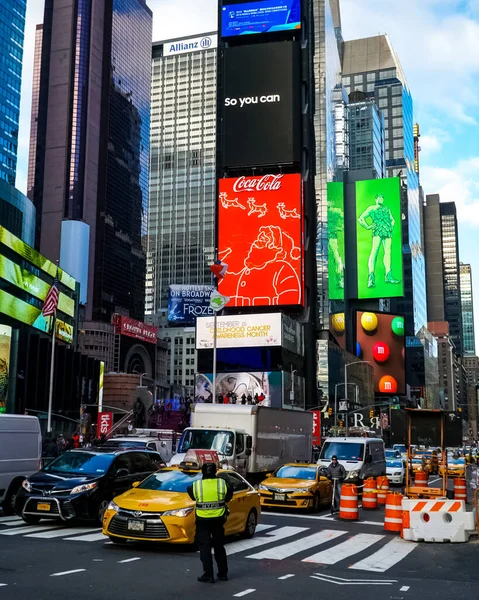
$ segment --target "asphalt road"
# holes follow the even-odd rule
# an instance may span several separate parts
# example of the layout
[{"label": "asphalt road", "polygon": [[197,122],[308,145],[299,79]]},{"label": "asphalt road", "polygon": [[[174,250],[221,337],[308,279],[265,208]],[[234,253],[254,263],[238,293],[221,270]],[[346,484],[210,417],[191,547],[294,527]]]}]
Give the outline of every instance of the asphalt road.
[{"label": "asphalt road", "polygon": [[382,525],[383,511],[360,511],[361,522],[343,522],[324,513],[317,515],[263,512],[259,530],[252,540],[231,539],[227,546],[230,568],[230,581],[204,585],[196,582],[201,569],[197,551],[183,547],[140,545],[115,546],[103,538],[97,529],[84,525],[69,529],[47,521],[31,528],[14,518],[0,517],[0,600],[19,600],[30,597],[40,600],[50,600],[61,595],[76,600],[171,599],[192,597],[196,600],[211,600],[237,597],[258,598],[279,598],[321,595],[325,598],[367,600],[374,594],[375,600],[423,599],[447,600],[476,596],[479,583],[479,571],[477,567],[478,541],[471,541],[465,544],[417,544],[401,540],[398,535],[385,532]]}]

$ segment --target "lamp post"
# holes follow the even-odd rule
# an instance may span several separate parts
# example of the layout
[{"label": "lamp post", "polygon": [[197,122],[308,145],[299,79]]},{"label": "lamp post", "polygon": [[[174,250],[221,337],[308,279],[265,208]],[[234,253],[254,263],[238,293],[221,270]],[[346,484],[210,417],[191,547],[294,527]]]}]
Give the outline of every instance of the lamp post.
[{"label": "lamp post", "polygon": [[356,361],[348,363],[345,364],[344,369],[344,373],[345,381],[344,379],[345,390],[346,412],[346,437],[348,436],[349,430],[348,420],[349,416],[348,402],[347,373],[347,368],[352,365],[355,365],[363,363],[371,364],[370,361],[362,360],[360,361]]},{"label": "lamp post", "polygon": [[[343,383],[338,383],[336,384],[335,385],[335,416],[334,420],[335,430],[335,437],[337,437],[338,433],[338,409],[337,388],[340,386],[346,385]],[[359,387],[357,384],[351,383],[346,384],[348,385],[354,385],[356,389],[356,396],[358,399],[359,391]]]}]

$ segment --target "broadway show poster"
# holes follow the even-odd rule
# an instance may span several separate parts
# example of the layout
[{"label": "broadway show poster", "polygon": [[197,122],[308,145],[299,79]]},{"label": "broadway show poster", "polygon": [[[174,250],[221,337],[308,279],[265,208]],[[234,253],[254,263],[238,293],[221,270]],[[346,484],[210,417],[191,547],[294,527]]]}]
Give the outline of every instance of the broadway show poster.
[{"label": "broadway show poster", "polygon": [[5,325],[0,325],[0,414],[6,412],[8,392],[8,384],[10,360],[11,338],[12,328]]},{"label": "broadway show poster", "polygon": [[218,219],[218,257],[228,265],[227,274],[220,284],[219,290],[222,294],[231,298],[229,306],[243,307],[248,306],[295,306],[303,304],[302,199],[301,175],[295,174],[219,179]]},{"label": "broadway show poster", "polygon": [[357,181],[356,186],[356,209],[358,294],[358,299],[370,299],[400,297],[404,296],[403,281],[402,236],[401,199],[399,178],[389,178],[364,181]]}]

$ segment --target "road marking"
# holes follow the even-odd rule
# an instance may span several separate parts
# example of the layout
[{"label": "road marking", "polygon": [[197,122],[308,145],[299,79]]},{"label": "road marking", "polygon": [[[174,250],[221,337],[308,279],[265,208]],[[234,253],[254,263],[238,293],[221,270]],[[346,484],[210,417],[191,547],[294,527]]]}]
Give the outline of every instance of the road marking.
[{"label": "road marking", "polygon": [[0,583],[0,587],[5,587],[9,584]]},{"label": "road marking", "polygon": [[142,559],[139,557],[134,557],[132,558],[124,559],[117,562],[120,564],[128,563],[140,560]]},{"label": "road marking", "polygon": [[73,570],[62,572],[55,573],[50,575],[51,577],[55,577],[73,574],[86,571],[86,569],[77,569]]},{"label": "road marking", "polygon": [[370,586],[375,585],[392,585],[392,583],[384,582],[349,581],[337,581],[330,579],[323,575],[321,576],[313,575],[309,577],[325,582],[337,585],[366,585]]},{"label": "road marking", "polygon": [[289,543],[274,547],[249,556],[246,558],[261,559],[265,559],[282,560],[290,556],[324,543],[326,543],[340,536],[345,535],[348,531],[326,530],[322,531]]},{"label": "road marking", "polygon": [[0,531],[0,535],[8,536],[21,535],[25,534],[32,533],[44,530],[49,530],[53,529],[57,530],[60,528],[56,525],[47,525],[43,526],[35,526],[23,527],[5,531]]},{"label": "road marking", "polygon": [[100,559],[96,558],[98,559],[93,559],[93,562],[103,562],[103,559]]},{"label": "road marking", "polygon": [[295,576],[294,574],[289,574],[279,577],[278,576],[278,580],[286,580]]},{"label": "road marking", "polygon": [[306,558],[301,562],[321,563],[319,564],[333,565],[349,557],[359,553],[366,549],[385,537],[384,535],[368,534],[358,534],[344,542]]},{"label": "road marking", "polygon": [[[72,537],[65,537],[64,539],[68,541],[76,541],[91,542],[103,540],[106,540],[107,538],[104,534],[100,532],[101,533],[96,533],[78,536]],[[108,542],[106,543],[110,543],[112,542]]]},{"label": "road marking", "polygon": [[350,569],[361,570],[376,572],[384,572],[402,560],[412,552],[416,548],[417,544],[398,538],[394,538],[379,550],[363,560],[349,567]]},{"label": "road marking", "polygon": [[362,579],[354,578],[343,578],[322,573],[315,573],[316,576],[319,576],[324,578],[333,580],[337,581],[355,583],[380,583],[382,584],[387,583],[389,584],[398,583],[398,580],[376,579],[368,579],[360,578]]},{"label": "road marking", "polygon": [[252,593],[256,591],[256,589],[247,589],[243,591],[233,595],[233,597],[242,597]]},{"label": "road marking", "polygon": [[[383,521],[379,522],[369,521],[357,520],[359,521],[353,521],[349,522],[352,524],[361,525],[367,525],[374,526],[383,527],[384,525]],[[332,522],[336,522],[337,521],[334,517],[327,515],[326,516],[316,517],[319,520],[323,520]]]},{"label": "road marking", "polygon": [[410,586],[404,586],[400,588],[400,591],[405,592],[409,590],[410,588]]},{"label": "road marking", "polygon": [[22,520],[24,519],[15,518],[15,519],[8,522],[2,523],[4,525],[8,527],[15,527],[25,525],[27,524]]},{"label": "road marking", "polygon": [[225,545],[227,555],[231,555],[240,552],[253,549],[257,547],[276,542],[285,538],[293,536],[308,530],[310,528],[287,526],[278,529],[261,537],[238,541]]},{"label": "road marking", "polygon": [[276,525],[260,524],[258,524],[256,528],[256,532],[258,533],[259,532],[265,531],[273,528],[277,526]]},{"label": "road marking", "polygon": [[17,516],[2,516],[4,517],[0,517],[0,524],[2,524],[13,521],[17,520],[20,518]]},{"label": "road marking", "polygon": [[[25,536],[25,537],[41,539],[50,539],[58,537],[63,537],[74,533],[73,529],[70,534],[67,528],[62,528],[57,530],[52,530],[39,533],[33,533]],[[97,528],[78,528],[74,530],[80,534],[85,534],[90,532],[97,531]]]}]

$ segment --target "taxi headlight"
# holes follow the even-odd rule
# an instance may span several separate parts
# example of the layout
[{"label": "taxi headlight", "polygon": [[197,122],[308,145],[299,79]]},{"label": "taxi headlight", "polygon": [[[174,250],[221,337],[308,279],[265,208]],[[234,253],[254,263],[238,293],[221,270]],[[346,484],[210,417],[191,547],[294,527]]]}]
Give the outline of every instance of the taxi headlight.
[{"label": "taxi headlight", "polygon": [[264,485],[261,484],[257,487],[259,487],[259,490],[266,491],[268,491],[268,488]]},{"label": "taxi headlight", "polygon": [[294,493],[311,493],[311,489],[309,488],[297,488],[299,489],[294,489]]},{"label": "taxi headlight", "polygon": [[108,505],[107,510],[111,510],[118,511],[120,510],[120,508],[114,501],[110,501]]},{"label": "taxi headlight", "polygon": [[186,508],[178,509],[174,510],[170,510],[163,513],[163,516],[174,516],[183,518],[186,517],[193,512],[194,508],[195,507],[190,507]]},{"label": "taxi headlight", "polygon": [[27,480],[29,479],[24,479],[22,483],[22,487],[28,492],[31,492],[32,486],[31,488],[31,483]]},{"label": "taxi headlight", "polygon": [[93,483],[83,484],[75,487],[71,490],[71,494],[73,495],[79,493],[80,493],[94,489],[98,485],[97,482],[91,482]]}]

